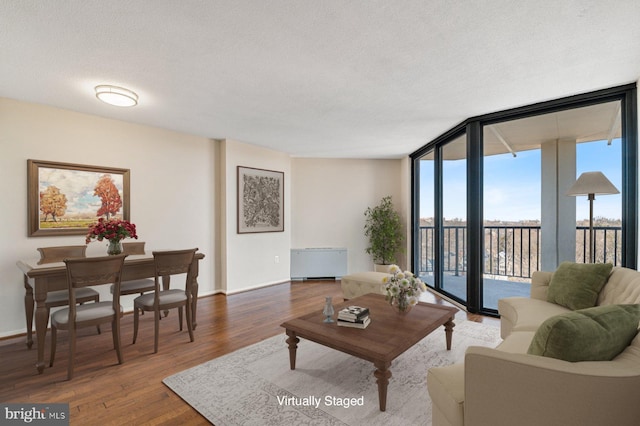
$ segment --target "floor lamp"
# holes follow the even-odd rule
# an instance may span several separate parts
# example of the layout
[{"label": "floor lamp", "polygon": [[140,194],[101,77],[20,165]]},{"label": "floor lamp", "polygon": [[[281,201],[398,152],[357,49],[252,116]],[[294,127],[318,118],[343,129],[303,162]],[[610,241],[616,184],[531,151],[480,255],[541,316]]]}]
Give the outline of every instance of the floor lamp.
[{"label": "floor lamp", "polygon": [[589,259],[590,263],[595,263],[595,242],[593,226],[593,203],[596,194],[600,195],[619,194],[618,189],[607,179],[603,173],[597,171],[595,172],[583,172],[578,179],[565,194],[571,196],[587,195],[589,202]]}]

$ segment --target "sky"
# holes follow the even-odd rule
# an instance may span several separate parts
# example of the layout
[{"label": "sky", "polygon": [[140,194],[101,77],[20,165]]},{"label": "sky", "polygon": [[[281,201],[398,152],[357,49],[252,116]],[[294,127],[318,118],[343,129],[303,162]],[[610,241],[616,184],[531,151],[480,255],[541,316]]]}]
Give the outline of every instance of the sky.
[{"label": "sky", "polygon": [[[520,151],[515,158],[510,154],[484,157],[484,220],[516,221],[525,220],[540,220],[541,216],[540,200],[541,196],[541,150]],[[588,171],[602,171],[619,191],[621,187],[621,139],[614,139],[611,145],[604,141],[576,144],[577,177],[582,173]],[[446,162],[444,170],[444,217],[449,219],[466,217],[466,160]],[[421,168],[421,178],[420,217],[433,217],[433,161],[423,161]],[[594,204],[594,217],[621,218],[621,194],[596,196]],[[576,201],[576,220],[589,219],[589,203],[586,196],[577,196]]]}]

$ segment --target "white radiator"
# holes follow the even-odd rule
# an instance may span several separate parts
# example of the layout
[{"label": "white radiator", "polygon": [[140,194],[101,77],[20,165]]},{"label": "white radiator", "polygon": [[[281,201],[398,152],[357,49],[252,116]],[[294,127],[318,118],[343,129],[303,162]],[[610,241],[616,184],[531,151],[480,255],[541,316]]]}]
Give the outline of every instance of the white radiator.
[{"label": "white radiator", "polygon": [[312,278],[333,278],[338,279],[347,274],[347,248],[305,248],[303,249],[291,249],[291,279],[296,280]]}]

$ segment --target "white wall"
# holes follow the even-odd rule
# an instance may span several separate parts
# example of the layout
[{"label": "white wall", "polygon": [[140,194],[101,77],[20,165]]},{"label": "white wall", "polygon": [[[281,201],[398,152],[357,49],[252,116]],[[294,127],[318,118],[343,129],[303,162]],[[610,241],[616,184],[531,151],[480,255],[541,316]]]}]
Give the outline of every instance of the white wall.
[{"label": "white wall", "polygon": [[[290,280],[290,258],[289,253],[291,237],[291,183],[293,179],[291,173],[291,158],[283,153],[227,139],[223,143],[222,155],[224,159],[224,179],[222,199],[225,212],[223,223],[223,250],[225,257],[221,288],[228,294]],[[284,232],[251,233],[237,234],[237,166],[249,167],[284,172]]]},{"label": "white wall", "polygon": [[[15,264],[18,259],[37,258],[36,248],[44,246],[84,244],[84,236],[27,237],[27,159],[127,168],[131,170],[131,219],[137,226],[140,241],[146,241],[148,248],[155,249],[199,247],[206,256],[200,267],[200,295],[214,292],[214,217],[214,179],[215,157],[214,142],[208,139],[49,107],[0,98],[0,191],[2,202],[0,217],[4,229],[0,249],[0,268],[1,286],[0,311],[3,319],[0,325],[0,337],[25,332],[22,274]],[[106,253],[106,248],[101,242],[91,242],[87,253]],[[132,295],[122,301],[126,309],[131,309]],[[108,287],[103,290],[107,298]]]},{"label": "white wall", "polygon": [[291,203],[294,214],[292,220],[291,248],[330,247],[346,247],[348,251],[348,273],[373,270],[373,262],[370,255],[365,253],[368,241],[364,235],[365,209],[377,205],[384,196],[391,195],[396,208],[403,216],[408,207],[402,205],[405,196],[402,189],[401,168],[402,160],[314,159],[297,158],[292,160],[292,176]]}]

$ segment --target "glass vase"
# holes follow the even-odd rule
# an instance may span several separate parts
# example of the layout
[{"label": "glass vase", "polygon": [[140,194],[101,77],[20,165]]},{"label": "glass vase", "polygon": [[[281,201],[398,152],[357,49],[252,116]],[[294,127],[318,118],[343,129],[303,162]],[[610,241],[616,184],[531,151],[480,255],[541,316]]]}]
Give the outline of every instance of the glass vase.
[{"label": "glass vase", "polygon": [[324,308],[322,312],[325,317],[324,322],[327,323],[333,323],[334,321],[332,317],[335,311],[334,312],[334,308],[332,305],[332,297],[326,297],[325,304]]},{"label": "glass vase", "polygon": [[107,254],[110,255],[117,255],[122,253],[122,246],[121,241],[117,240],[110,240],[109,243],[107,250]]},{"label": "glass vase", "polygon": [[391,305],[396,312],[400,314],[406,314],[412,309],[412,305],[409,303],[409,299],[406,295],[400,294],[392,299]]}]

